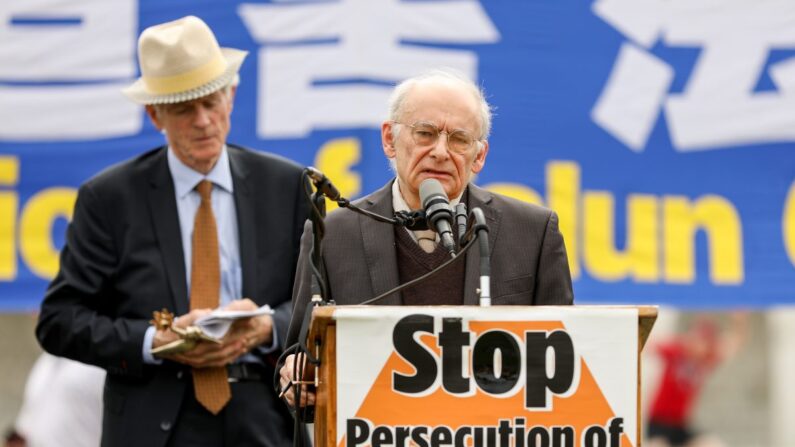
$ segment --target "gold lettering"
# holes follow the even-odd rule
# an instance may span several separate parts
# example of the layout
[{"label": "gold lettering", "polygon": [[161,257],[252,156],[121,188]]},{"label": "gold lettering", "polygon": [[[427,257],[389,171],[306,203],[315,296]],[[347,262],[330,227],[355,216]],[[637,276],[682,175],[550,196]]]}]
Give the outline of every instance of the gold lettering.
[{"label": "gold lettering", "polygon": [[[579,220],[578,206],[580,186],[580,169],[578,163],[556,161],[548,164],[546,170],[546,182],[547,206],[558,214],[560,230],[565,242],[572,279],[576,279],[580,276],[579,245],[577,235]],[[545,202],[539,193],[533,189],[524,185],[516,183],[493,183],[485,186],[488,190],[529,203],[545,206]]]},{"label": "gold lettering", "polygon": [[[319,149],[315,159],[315,165],[320,170],[331,180],[343,197],[350,198],[361,193],[361,176],[350,168],[358,163],[361,157],[361,145],[359,140],[355,138],[343,138],[329,141]],[[337,208],[337,203],[327,199],[326,204],[327,212]]]},{"label": "gold lettering", "polygon": [[783,231],[783,235],[786,251],[791,263],[795,266],[795,182],[793,182],[789,190],[784,209],[782,227]]},{"label": "gold lettering", "polygon": [[572,279],[577,279],[580,275],[580,260],[578,233],[578,225],[585,225],[580,220],[578,208],[580,185],[580,166],[574,162],[555,161],[548,164],[546,171],[547,181],[546,190],[548,206],[558,214],[560,230],[563,236],[568,256],[568,260]]},{"label": "gold lettering", "polygon": [[695,282],[695,235],[698,230],[703,229],[708,237],[710,274],[710,278],[713,283],[723,285],[741,284],[744,278],[744,269],[741,222],[738,213],[732,204],[724,198],[712,195],[706,195],[691,203],[686,197],[676,196],[665,196],[663,204],[663,236],[665,253],[664,262],[664,276],[667,282],[685,284]]},{"label": "gold lettering", "polygon": [[585,192],[584,199],[584,221],[589,223],[584,232],[583,258],[589,272],[596,278],[607,281],[617,281],[630,277],[639,282],[655,282],[659,278],[658,255],[658,207],[656,197],[647,195],[630,195],[627,200],[627,219],[626,244],[623,253],[615,249],[615,209],[613,196],[606,192]]},{"label": "gold lettering", "polygon": [[[10,281],[15,279],[17,274],[16,243],[16,221],[19,203],[18,194],[14,191],[6,191],[0,190],[0,281]],[[19,161],[17,157],[11,156],[0,156],[0,187],[13,187],[17,185],[19,180]]]},{"label": "gold lettering", "polygon": [[29,269],[37,276],[47,279],[51,278],[57,273],[59,266],[59,251],[54,246],[52,238],[52,228],[56,219],[62,217],[71,220],[73,208],[77,193],[74,189],[66,188],[51,188],[38,193],[28,201],[24,208],[20,221],[20,249],[21,255]]}]

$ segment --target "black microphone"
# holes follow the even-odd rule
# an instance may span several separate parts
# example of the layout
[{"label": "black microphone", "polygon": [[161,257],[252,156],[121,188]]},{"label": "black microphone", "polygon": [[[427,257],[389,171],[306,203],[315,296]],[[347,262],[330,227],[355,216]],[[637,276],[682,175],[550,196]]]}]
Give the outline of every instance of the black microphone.
[{"label": "black microphone", "polygon": [[322,172],[313,167],[309,166],[305,170],[307,174],[312,180],[317,190],[330,199],[337,202],[341,197],[338,190]]},{"label": "black microphone", "polygon": [[451,254],[455,254],[455,247],[452,234],[452,229],[453,215],[448,198],[441,184],[438,180],[430,178],[423,181],[420,185],[419,191],[421,203],[426,214],[427,223],[432,230],[439,234],[443,247],[448,250]]}]

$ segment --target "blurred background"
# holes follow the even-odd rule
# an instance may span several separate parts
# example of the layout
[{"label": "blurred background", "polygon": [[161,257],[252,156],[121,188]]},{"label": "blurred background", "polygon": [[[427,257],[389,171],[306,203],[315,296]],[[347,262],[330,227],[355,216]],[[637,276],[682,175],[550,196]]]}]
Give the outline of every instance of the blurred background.
[{"label": "blurred background", "polygon": [[136,39],[141,29],[190,14],[203,18],[215,32],[221,45],[249,50],[235,104],[230,142],[283,155],[324,171],[346,198],[358,197],[383,185],[391,176],[381,149],[379,129],[392,85],[409,76],[432,68],[451,67],[483,85],[495,115],[486,168],[476,182],[492,190],[556,210],[567,245],[577,304],[660,305],[660,316],[643,354],[643,412],[677,419],[712,445],[783,447],[795,445],[795,351],[795,224],[795,3],[786,1],[722,0],[409,0],[268,1],[212,0],[3,0],[0,7],[0,249],[0,430],[14,427],[28,375],[41,353],[33,336],[35,314],[49,279],[54,275],[78,186],[103,168],[162,144],[163,139],[144,118],[144,110],[126,100],[118,90],[137,78]]}]

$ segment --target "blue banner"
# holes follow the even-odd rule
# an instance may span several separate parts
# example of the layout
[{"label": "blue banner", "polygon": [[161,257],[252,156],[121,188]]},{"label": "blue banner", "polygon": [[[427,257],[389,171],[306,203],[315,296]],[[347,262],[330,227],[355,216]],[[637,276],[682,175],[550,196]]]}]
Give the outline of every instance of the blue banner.
[{"label": "blue banner", "polygon": [[323,170],[347,197],[357,197],[380,187],[392,176],[381,148],[379,129],[393,84],[431,68],[451,67],[481,83],[496,110],[489,154],[478,185],[555,209],[568,247],[577,303],[657,303],[692,308],[761,307],[795,302],[795,25],[795,3],[751,1],[582,0],[415,0],[263,1],[49,0],[5,0],[0,16],[0,219],[0,311],[37,309],[48,281],[58,269],[58,255],[79,184],[106,167],[164,143],[164,139],[146,119],[143,108],[128,101],[119,91],[137,78],[136,37],[146,27],[191,14],[206,20],[222,45],[248,50],[234,109],[230,142],[280,154]]}]

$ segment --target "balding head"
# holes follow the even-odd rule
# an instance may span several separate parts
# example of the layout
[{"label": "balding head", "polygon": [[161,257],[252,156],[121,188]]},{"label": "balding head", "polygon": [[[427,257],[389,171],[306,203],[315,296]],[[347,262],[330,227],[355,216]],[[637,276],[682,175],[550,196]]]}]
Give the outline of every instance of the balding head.
[{"label": "balding head", "polygon": [[400,121],[405,109],[406,100],[415,87],[422,85],[445,84],[458,87],[464,92],[469,93],[477,103],[477,109],[480,121],[480,132],[477,139],[486,139],[490,136],[492,114],[491,107],[486,100],[483,91],[470,80],[455,72],[442,70],[434,70],[429,72],[407,79],[397,85],[389,99],[388,119],[392,121]]}]

